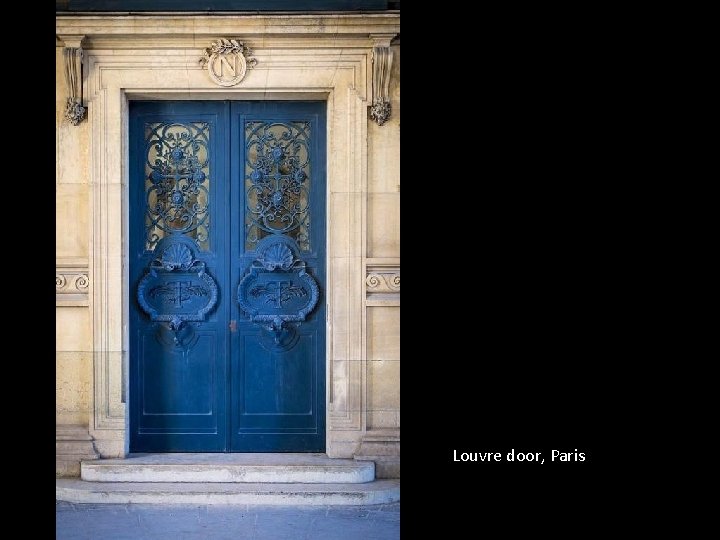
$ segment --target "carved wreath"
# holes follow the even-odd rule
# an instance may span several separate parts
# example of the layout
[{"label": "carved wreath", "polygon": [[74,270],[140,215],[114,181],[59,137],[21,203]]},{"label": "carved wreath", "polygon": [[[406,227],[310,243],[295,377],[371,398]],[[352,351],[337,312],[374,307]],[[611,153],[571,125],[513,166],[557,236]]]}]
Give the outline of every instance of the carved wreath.
[{"label": "carved wreath", "polygon": [[253,67],[257,62],[257,60],[253,58],[249,58],[252,54],[251,49],[244,44],[233,39],[229,39],[221,38],[221,39],[211,44],[211,46],[204,49],[203,54],[199,61],[202,63],[203,67],[209,62],[211,56],[215,54],[234,53],[242,54],[245,58],[249,67]]}]

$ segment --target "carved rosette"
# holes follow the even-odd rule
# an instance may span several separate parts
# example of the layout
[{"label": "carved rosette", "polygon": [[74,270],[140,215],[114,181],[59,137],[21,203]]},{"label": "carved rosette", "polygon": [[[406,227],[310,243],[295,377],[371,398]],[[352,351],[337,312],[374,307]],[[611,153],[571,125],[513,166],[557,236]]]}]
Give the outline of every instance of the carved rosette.
[{"label": "carved rosette", "polygon": [[82,120],[85,116],[86,110],[77,99],[73,98],[68,98],[67,101],[65,113],[65,116],[72,125],[78,125]]},{"label": "carved rosette", "polygon": [[391,114],[391,106],[390,102],[382,100],[382,98],[372,104],[370,110],[370,115],[371,119],[375,121],[380,126],[384,124],[389,118]]}]

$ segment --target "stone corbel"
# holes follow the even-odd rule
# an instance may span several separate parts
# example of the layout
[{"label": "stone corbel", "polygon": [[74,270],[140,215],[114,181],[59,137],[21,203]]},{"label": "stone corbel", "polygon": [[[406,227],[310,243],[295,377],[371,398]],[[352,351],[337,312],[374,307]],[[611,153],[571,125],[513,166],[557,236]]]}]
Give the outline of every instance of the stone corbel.
[{"label": "stone corbel", "polygon": [[64,59],[64,70],[68,91],[68,96],[66,102],[65,116],[72,125],[78,125],[85,116],[86,109],[83,105],[82,86],[82,63],[83,51],[81,45],[84,36],[60,36],[65,45],[63,53]]},{"label": "stone corbel", "polygon": [[377,36],[373,34],[374,43],[372,57],[373,74],[372,81],[372,102],[369,113],[371,119],[381,126],[388,120],[391,114],[391,108],[389,92],[390,75],[392,66],[393,54],[390,44],[391,40],[394,36],[388,35]]}]

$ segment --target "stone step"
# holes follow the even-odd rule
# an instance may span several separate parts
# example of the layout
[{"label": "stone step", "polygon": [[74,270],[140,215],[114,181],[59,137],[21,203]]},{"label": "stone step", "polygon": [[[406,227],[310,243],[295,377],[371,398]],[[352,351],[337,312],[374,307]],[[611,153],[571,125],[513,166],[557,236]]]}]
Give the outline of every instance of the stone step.
[{"label": "stone step", "polygon": [[186,453],[182,454],[132,454],[126,459],[104,459],[81,462],[81,479],[90,482],[119,482],[244,483],[293,483],[344,484],[372,482],[375,478],[375,466],[373,462],[330,458],[323,454],[264,453],[248,454]]},{"label": "stone step", "polygon": [[169,483],[91,482],[75,479],[56,479],[56,500],[78,503],[144,504],[201,504],[294,505],[367,505],[392,503],[400,500],[400,480],[379,480],[363,483],[335,484],[302,484],[214,483]]}]

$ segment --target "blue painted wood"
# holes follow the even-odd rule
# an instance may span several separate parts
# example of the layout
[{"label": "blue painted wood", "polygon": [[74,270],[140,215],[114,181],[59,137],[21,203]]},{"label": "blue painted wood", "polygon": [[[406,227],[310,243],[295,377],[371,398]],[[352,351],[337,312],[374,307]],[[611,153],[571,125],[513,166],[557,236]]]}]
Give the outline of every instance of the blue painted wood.
[{"label": "blue painted wood", "polygon": [[[213,102],[130,102],[130,450],[137,452],[211,451],[325,451],[325,102]],[[277,210],[294,197],[301,197],[307,212],[294,212],[295,221],[281,220]],[[242,288],[250,298],[243,307],[237,296]],[[282,196],[272,185],[290,186]],[[283,140],[284,125],[292,135]]]},{"label": "blue painted wood", "polygon": [[[130,107],[130,318],[130,450],[137,452],[168,451],[223,451],[227,449],[227,405],[228,311],[224,293],[229,290],[229,275],[225,257],[229,246],[227,201],[229,166],[227,150],[229,106],[222,102],[131,102]],[[183,263],[187,268],[200,266],[217,286],[217,296],[210,311],[203,313],[207,298],[190,297],[178,307],[178,295],[152,299],[159,314],[154,316],[141,306],[143,284],[150,289],[170,282],[193,283],[191,279],[182,279]],[[199,172],[207,176],[202,182],[209,194],[203,225],[198,227],[182,219],[194,205],[192,175],[199,174],[193,157],[206,164]],[[188,242],[194,247],[189,261],[179,254],[176,261],[164,248],[168,243],[179,247]],[[189,305],[195,313],[180,328],[166,314],[182,314]],[[170,271],[162,284],[147,277],[154,272],[160,274],[165,270],[157,266],[182,270],[180,274]],[[196,149],[188,144],[193,135],[199,136]],[[160,144],[162,155],[157,157],[156,144]],[[207,241],[198,242],[198,234],[202,238],[207,233]],[[159,242],[154,241],[157,234],[165,235]]]},{"label": "blue painted wood", "polygon": [[[231,424],[231,448],[235,451],[297,451],[320,452],[325,451],[325,275],[326,171],[325,167],[326,121],[324,102],[233,102],[231,106],[231,161],[233,200],[238,209],[231,222],[231,282],[240,284],[246,276],[253,273],[253,264],[260,259],[264,272],[271,268],[280,282],[285,281],[305,286],[314,309],[305,314],[306,304],[302,298],[289,300],[288,304],[276,309],[255,310],[256,302],[247,310],[236,300],[231,309],[231,318],[238,320],[238,331],[232,335]],[[256,172],[264,168],[266,179],[274,180],[276,173],[286,173],[287,179],[298,178],[298,169],[290,166],[276,168],[272,162],[265,162],[261,168],[250,153],[259,152],[258,135],[269,125],[276,126],[275,135],[286,131],[288,140],[279,142],[288,161],[295,157],[291,139],[301,146],[307,145],[310,166],[306,170],[309,178],[302,185],[309,183],[309,226],[307,238],[301,224],[281,235],[294,235],[294,240],[282,244],[292,246],[292,262],[281,256],[274,260],[265,250],[274,243],[271,232],[256,244],[247,241],[257,232],[255,227],[246,228],[258,217],[258,201],[254,199],[248,204],[248,195],[258,178]],[[275,343],[276,334],[270,323],[252,318],[269,313],[280,314],[303,314],[295,321],[288,321],[291,336],[280,336],[280,344]],[[277,158],[275,143],[266,131],[265,151],[270,160]],[[300,275],[304,271],[319,285],[316,298]],[[267,229],[292,227],[287,220],[276,219]],[[292,268],[297,271],[288,279],[282,276]],[[268,207],[275,194],[271,189],[266,200]]]},{"label": "blue painted wood", "polygon": [[312,11],[346,11],[369,10],[383,10],[388,9],[388,0],[70,0],[62,1],[56,0],[56,11],[63,11],[165,11]]}]

